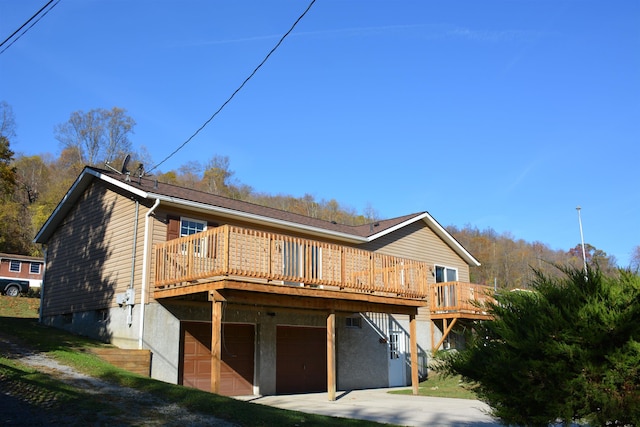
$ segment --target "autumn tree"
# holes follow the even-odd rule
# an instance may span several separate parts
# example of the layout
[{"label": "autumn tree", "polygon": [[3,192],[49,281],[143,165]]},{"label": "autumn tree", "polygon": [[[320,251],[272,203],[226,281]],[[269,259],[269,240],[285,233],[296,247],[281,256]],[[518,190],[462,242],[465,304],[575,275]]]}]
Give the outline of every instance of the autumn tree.
[{"label": "autumn tree", "polygon": [[71,113],[69,120],[55,128],[55,136],[64,149],[71,150],[79,163],[89,165],[97,165],[105,161],[111,161],[118,157],[122,157],[131,151],[131,142],[129,138],[135,125],[135,121],[126,114],[126,110],[116,107],[109,110],[98,108],[87,112],[79,111]]},{"label": "autumn tree", "polygon": [[17,182],[16,169],[13,165],[14,152],[10,149],[10,140],[15,134],[15,119],[11,107],[5,102],[0,102],[0,141],[0,198],[1,202],[0,215],[0,252],[23,253],[24,249],[21,244],[20,234],[21,232],[19,221],[21,217],[19,206],[13,199]]}]

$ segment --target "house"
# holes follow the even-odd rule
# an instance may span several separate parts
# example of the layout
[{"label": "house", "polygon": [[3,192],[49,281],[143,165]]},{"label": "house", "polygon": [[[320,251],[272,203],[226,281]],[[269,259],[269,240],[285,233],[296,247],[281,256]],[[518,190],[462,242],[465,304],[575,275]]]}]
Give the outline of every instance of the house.
[{"label": "house", "polygon": [[440,347],[456,322],[485,316],[467,300],[484,298],[483,288],[469,283],[469,266],[480,263],[425,211],[361,226],[347,226],[171,185],[143,177],[86,167],[34,239],[44,245],[47,274],[43,285],[41,322],[97,338],[124,348],[147,349],[152,353],[150,374],[153,378],[228,395],[261,395],[324,391],[334,400],[336,390],[412,385],[416,394],[420,376],[426,375],[427,354],[434,348]]},{"label": "house", "polygon": [[40,289],[44,272],[44,259],[40,257],[36,257],[4,253],[0,253],[0,279],[19,279],[29,281],[29,287],[33,289]]}]

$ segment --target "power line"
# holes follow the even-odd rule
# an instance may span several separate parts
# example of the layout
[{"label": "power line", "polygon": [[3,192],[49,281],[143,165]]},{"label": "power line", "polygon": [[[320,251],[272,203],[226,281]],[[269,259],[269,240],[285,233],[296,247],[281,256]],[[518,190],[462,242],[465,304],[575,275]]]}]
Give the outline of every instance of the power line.
[{"label": "power line", "polygon": [[312,0],[305,10],[297,19],[290,28],[280,39],[277,43],[259,64],[242,83],[214,113],[206,120],[202,126],[198,129],[184,142],[170,154],[146,172],[150,172],[157,168],[173,156],[184,147],[208,125],[226,106],[235,96],[248,82],[266,62],[269,58],[278,48],[312,7],[316,0]]},{"label": "power line", "polygon": [[[27,28],[7,45],[0,53],[1,54],[3,53],[32,28],[36,24],[50,11],[61,1],[59,0],[51,0],[46,4],[28,20],[23,24],[0,44],[0,48],[6,44],[10,40],[20,31],[33,20],[37,17],[37,19]],[[44,10],[55,1],[55,3],[48,10],[44,11]]]}]

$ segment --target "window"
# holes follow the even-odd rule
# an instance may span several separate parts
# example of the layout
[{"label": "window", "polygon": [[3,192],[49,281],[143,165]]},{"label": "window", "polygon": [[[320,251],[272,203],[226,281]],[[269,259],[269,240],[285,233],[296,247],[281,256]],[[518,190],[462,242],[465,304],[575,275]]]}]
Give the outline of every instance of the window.
[{"label": "window", "polygon": [[399,338],[400,338],[399,334],[394,332],[395,333],[391,333],[389,337],[390,341],[389,340],[390,346],[389,345],[390,352],[390,359],[397,359],[400,357]]},{"label": "window", "polygon": [[10,260],[10,266],[9,271],[14,272],[20,272],[21,270],[21,262],[18,260]]},{"label": "window", "polygon": [[449,282],[454,282],[458,280],[457,269],[448,267],[439,266],[435,265],[435,273],[436,283]]},{"label": "window", "polygon": [[99,309],[95,311],[96,316],[96,320],[99,322],[108,322],[109,320],[109,313],[107,309]]},{"label": "window", "polygon": [[362,318],[359,316],[355,317],[348,317],[344,320],[346,320],[346,327],[349,328],[362,328]]},{"label": "window", "polygon": [[31,263],[30,266],[30,273],[33,274],[40,274],[41,270],[41,264],[39,263]]},{"label": "window", "polygon": [[180,237],[191,235],[200,232],[204,231],[206,228],[206,222],[186,218],[182,218],[181,221]]},{"label": "window", "polygon": [[[206,222],[193,219],[185,218],[181,218],[180,233],[180,237],[192,235],[206,230],[207,224]],[[206,241],[205,239],[201,239],[193,242],[193,247],[194,253],[198,254],[202,254]],[[188,251],[186,245],[183,245],[182,251],[184,252]]]}]

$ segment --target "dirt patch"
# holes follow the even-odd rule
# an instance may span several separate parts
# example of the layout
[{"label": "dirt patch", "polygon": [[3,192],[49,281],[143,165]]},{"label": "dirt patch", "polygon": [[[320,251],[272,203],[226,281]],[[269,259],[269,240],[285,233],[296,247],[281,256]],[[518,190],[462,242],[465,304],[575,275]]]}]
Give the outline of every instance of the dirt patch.
[{"label": "dirt patch", "polygon": [[18,380],[7,370],[0,370],[0,424],[10,426],[50,426],[55,425],[78,426],[152,426],[156,425],[169,426],[218,426],[229,427],[234,425],[209,415],[194,413],[174,403],[134,389],[117,385],[88,376],[45,355],[37,352],[14,339],[0,332],[0,355],[16,361],[73,387],[80,397],[90,395],[105,403],[104,407],[100,410],[89,413],[85,410],[74,408],[58,400],[58,393],[34,385],[27,381]]}]

